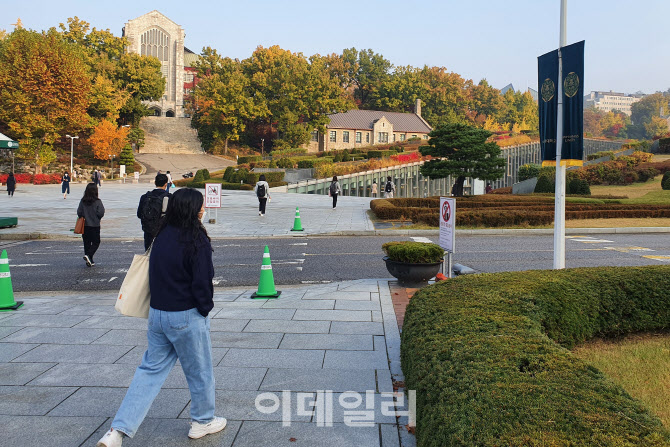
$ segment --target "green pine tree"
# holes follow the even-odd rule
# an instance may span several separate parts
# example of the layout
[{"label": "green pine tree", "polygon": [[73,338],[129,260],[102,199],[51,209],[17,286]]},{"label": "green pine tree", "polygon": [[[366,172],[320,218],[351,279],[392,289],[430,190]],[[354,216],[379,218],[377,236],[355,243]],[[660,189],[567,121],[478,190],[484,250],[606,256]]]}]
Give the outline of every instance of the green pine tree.
[{"label": "green pine tree", "polygon": [[134,172],[134,156],[131,148],[129,144],[126,144],[120,154],[119,159],[119,165],[126,165],[126,173],[130,174]]},{"label": "green pine tree", "polygon": [[458,196],[463,196],[463,183],[467,177],[491,181],[501,178],[505,172],[505,160],[500,157],[501,150],[496,143],[486,141],[493,134],[486,130],[463,124],[449,124],[435,129],[429,134],[428,146],[423,146],[419,149],[422,155],[431,155],[434,159],[426,162],[420,169],[422,175],[435,179],[451,176],[457,176],[454,192]]}]

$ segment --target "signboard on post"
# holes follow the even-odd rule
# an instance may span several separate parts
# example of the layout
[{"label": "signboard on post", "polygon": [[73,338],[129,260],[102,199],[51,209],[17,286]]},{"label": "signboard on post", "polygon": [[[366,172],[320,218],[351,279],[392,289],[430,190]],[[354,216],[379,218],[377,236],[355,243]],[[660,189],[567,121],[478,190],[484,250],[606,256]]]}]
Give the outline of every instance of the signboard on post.
[{"label": "signboard on post", "polygon": [[205,198],[205,208],[221,208],[221,197],[222,185],[219,183],[205,183],[205,190],[206,191]]},{"label": "signboard on post", "polygon": [[440,200],[439,233],[439,245],[446,251],[453,254],[455,250],[455,223],[456,199],[452,198],[441,197]]}]

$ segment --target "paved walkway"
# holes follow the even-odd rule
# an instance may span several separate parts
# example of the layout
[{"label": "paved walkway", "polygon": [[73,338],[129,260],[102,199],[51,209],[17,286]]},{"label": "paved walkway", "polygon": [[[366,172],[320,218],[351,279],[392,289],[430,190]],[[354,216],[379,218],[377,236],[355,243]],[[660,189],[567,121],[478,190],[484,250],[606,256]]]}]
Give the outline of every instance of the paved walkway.
[{"label": "paved walkway", "polygon": [[[400,338],[387,281],[364,280],[306,287],[284,288],[278,300],[250,300],[251,290],[216,289],[211,324],[217,395],[217,413],[230,420],[224,432],[195,441],[187,440],[190,395],[182,370],[175,366],[136,437],[123,446],[307,446],[413,446],[414,439],[404,427],[408,418],[382,409],[384,403],[393,408],[394,381],[403,381],[399,360]],[[146,347],[146,320],[119,316],[113,308],[115,293],[16,294],[25,304],[18,312],[0,313],[0,408],[3,445],[17,447],[48,446],[92,446],[109,427]],[[262,412],[254,405],[258,396],[269,392],[259,404],[270,409]],[[367,424],[358,428],[344,423],[352,418]],[[346,397],[345,391],[361,393]],[[274,412],[272,399],[280,404]]]},{"label": "paved walkway", "polygon": [[[327,234],[368,234],[374,232],[374,227],[367,213],[371,198],[339,197],[337,209],[333,210],[331,200],[328,196],[271,192],[272,200],[267,206],[266,217],[258,216],[258,201],[253,191],[231,191],[223,190],[222,209],[207,211],[206,221],[218,215],[216,224],[205,223],[211,237],[243,237]],[[76,220],[76,210],[80,199],[83,195],[85,184],[71,184],[71,195],[63,200],[60,185],[19,185],[13,198],[0,195],[1,215],[18,217],[19,224],[16,228],[0,229],[0,238],[25,236],[30,234],[34,237],[76,237],[72,231]],[[99,191],[100,197],[106,209],[106,214],[102,221],[101,238],[142,238],[143,234],[136,213],[140,196],[153,187],[151,183],[132,183],[104,182]],[[301,222],[305,232],[292,232],[296,207],[300,210]]]}]

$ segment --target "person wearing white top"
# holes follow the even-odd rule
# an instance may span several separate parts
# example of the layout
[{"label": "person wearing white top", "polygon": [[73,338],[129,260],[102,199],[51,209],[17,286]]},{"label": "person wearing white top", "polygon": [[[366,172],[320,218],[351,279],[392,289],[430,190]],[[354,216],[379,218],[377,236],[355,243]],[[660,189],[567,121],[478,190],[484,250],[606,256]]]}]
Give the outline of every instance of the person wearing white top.
[{"label": "person wearing white top", "polygon": [[168,179],[167,188],[166,188],[169,193],[171,186],[172,188],[172,183],[173,183],[171,175],[169,169],[166,173]]},{"label": "person wearing white top", "polygon": [[260,174],[259,181],[255,184],[254,190],[259,201],[259,216],[264,216],[265,214],[267,201],[272,199],[269,192],[269,185],[267,181],[264,174]]}]

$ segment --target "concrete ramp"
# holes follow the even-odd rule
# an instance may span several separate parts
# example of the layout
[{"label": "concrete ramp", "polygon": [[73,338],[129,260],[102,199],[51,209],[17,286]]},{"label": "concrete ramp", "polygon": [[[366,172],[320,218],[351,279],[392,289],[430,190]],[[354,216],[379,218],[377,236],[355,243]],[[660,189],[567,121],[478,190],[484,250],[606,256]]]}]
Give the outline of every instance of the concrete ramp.
[{"label": "concrete ramp", "polygon": [[140,127],[145,131],[145,146],[140,149],[140,154],[203,154],[204,152],[198,139],[196,130],[191,127],[191,122],[190,118],[159,117],[154,116],[141,118]]}]

